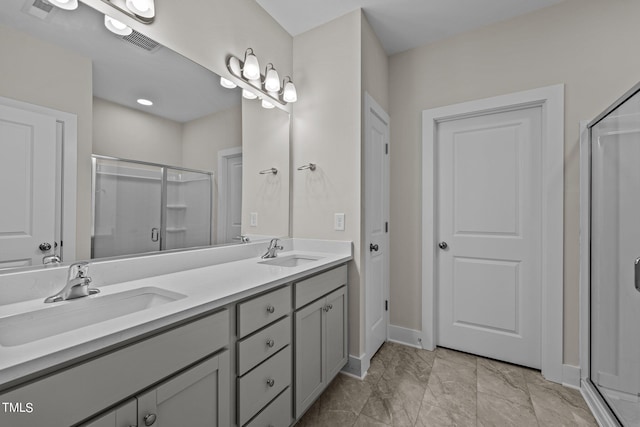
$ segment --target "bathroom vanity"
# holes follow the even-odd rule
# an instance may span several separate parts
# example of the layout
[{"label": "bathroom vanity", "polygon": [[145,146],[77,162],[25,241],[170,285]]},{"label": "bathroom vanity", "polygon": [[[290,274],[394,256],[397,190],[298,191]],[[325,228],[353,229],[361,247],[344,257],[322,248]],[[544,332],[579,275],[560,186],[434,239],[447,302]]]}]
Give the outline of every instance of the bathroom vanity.
[{"label": "bathroom vanity", "polygon": [[[167,426],[289,426],[301,416],[347,362],[347,263],[351,258],[351,244],[343,242],[315,244],[288,238],[279,256],[265,261],[255,254],[264,244],[245,245],[232,261],[130,281],[100,286],[100,294],[45,306],[43,299],[24,301],[0,306],[0,401],[10,403],[9,410],[0,411],[0,426],[66,426],[77,425],[94,427]],[[116,317],[104,319],[105,304]],[[100,271],[99,262],[91,266]]]}]

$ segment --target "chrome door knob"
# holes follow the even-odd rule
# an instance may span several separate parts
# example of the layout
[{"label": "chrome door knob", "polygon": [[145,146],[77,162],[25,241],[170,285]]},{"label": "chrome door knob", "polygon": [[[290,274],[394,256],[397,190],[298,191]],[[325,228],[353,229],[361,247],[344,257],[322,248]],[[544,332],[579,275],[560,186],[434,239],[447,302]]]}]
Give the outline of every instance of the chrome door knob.
[{"label": "chrome door knob", "polygon": [[51,250],[52,246],[50,243],[46,242],[39,244],[39,248],[42,252],[46,252],[50,250]]},{"label": "chrome door knob", "polygon": [[379,249],[379,248],[378,244],[370,244],[370,251],[372,252],[376,251],[376,253]]},{"label": "chrome door knob", "polygon": [[439,248],[444,250],[448,248],[448,244],[444,241],[438,244]]}]

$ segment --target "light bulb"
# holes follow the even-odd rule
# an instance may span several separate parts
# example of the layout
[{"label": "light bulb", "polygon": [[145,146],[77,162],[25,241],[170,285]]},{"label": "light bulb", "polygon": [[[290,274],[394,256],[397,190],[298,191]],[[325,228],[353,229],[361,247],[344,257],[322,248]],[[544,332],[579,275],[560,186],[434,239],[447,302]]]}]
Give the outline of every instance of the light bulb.
[{"label": "light bulb", "polygon": [[243,70],[243,75],[246,79],[251,80],[255,80],[260,78],[260,70],[259,63],[257,57],[253,53],[252,49],[247,49],[245,54],[245,58]]},{"label": "light bulb", "polygon": [[279,75],[272,65],[270,69],[268,65],[265,77],[264,86],[266,91],[273,92],[277,92],[281,89]]},{"label": "light bulb", "polygon": [[138,103],[144,106],[152,106],[153,104],[153,102],[147,99],[141,98],[139,99],[137,99],[137,103]]},{"label": "light bulb", "polygon": [[66,10],[74,10],[78,8],[78,0],[49,0],[49,3],[59,8]]},{"label": "light bulb", "polygon": [[220,82],[221,86],[226,87],[224,88],[232,89],[237,87],[237,85],[233,82],[221,76],[220,78]]},{"label": "light bulb", "polygon": [[289,81],[285,84],[283,94],[283,100],[286,102],[290,102],[292,103],[297,101],[297,92],[294,84],[290,81]]},{"label": "light bulb", "polygon": [[122,36],[126,36],[132,34],[133,30],[125,24],[120,21],[105,15],[104,24],[107,29],[115,34]]},{"label": "light bulb", "polygon": [[153,18],[155,15],[155,5],[153,0],[126,0],[126,7],[133,13],[142,17],[149,18]]},{"label": "light bulb", "polygon": [[274,107],[274,105],[270,102],[265,99],[263,99],[262,102],[262,107],[266,109],[273,109]]},{"label": "light bulb", "polygon": [[243,89],[242,96],[247,99],[256,99],[257,97],[257,95],[250,91],[246,89]]}]

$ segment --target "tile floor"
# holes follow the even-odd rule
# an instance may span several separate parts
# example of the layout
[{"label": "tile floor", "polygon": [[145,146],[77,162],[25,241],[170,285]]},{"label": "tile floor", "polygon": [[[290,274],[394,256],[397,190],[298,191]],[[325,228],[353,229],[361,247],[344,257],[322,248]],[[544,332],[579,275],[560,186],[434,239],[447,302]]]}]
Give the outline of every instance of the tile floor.
[{"label": "tile floor", "polygon": [[295,426],[300,427],[322,426],[333,427],[352,426],[357,427],[414,426],[418,427],[457,426],[598,426],[579,392],[545,380],[538,371],[441,348],[433,352],[387,342],[372,359],[368,375],[363,381],[340,374]]}]

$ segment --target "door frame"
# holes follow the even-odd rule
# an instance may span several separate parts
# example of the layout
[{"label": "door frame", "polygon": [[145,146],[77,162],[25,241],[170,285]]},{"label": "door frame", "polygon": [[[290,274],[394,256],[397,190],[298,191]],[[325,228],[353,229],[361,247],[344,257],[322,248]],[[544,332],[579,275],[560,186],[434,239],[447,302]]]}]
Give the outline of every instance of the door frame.
[{"label": "door frame", "polygon": [[228,159],[242,155],[242,147],[232,147],[234,148],[223,149],[218,152],[218,176],[217,174],[218,190],[217,205],[216,210],[218,214],[217,217],[217,226],[215,243],[226,242],[227,238],[226,231],[227,214],[225,209],[220,208],[227,205],[227,175]]},{"label": "door frame", "polygon": [[[371,115],[375,115],[387,124],[387,129],[390,133],[390,117],[382,107],[365,91],[364,98],[364,143],[363,152],[364,176],[363,183],[365,199],[364,202],[364,235],[362,253],[367,253],[366,242],[366,233],[370,219],[370,217],[367,213],[367,198],[368,192],[367,183],[368,169],[369,165],[365,161],[367,157],[365,153],[371,142],[369,130],[371,126]],[[369,272],[369,257],[365,255],[364,260],[365,283],[364,292],[365,310],[364,317],[365,336],[364,347],[367,363],[368,364],[373,354],[369,354],[368,344],[371,340],[371,335],[368,327],[369,315],[367,296],[366,276]],[[390,210],[390,161],[389,157],[391,150],[391,142],[389,137],[388,145],[390,149],[385,157],[385,171],[386,177],[384,185],[384,215],[389,222]],[[383,279],[384,295],[384,300],[389,301],[390,283],[390,252],[389,235],[388,231],[385,235],[384,243],[387,249],[384,256],[384,265],[385,271]],[[386,338],[388,341],[389,333],[389,311],[385,310]]]},{"label": "door frame", "polygon": [[56,228],[61,227],[61,241],[64,242],[62,250],[62,262],[76,261],[76,238],[77,194],[77,142],[78,138],[77,121],[77,115],[37,105],[0,96],[0,104],[7,106],[53,117],[62,128],[62,152],[61,165],[55,165],[62,168],[62,188],[56,188],[57,193],[56,198],[61,201],[61,224],[56,224]]},{"label": "door frame", "polygon": [[563,210],[564,194],[564,83],[545,87],[426,110],[422,112],[422,280],[422,344],[425,349],[433,350],[437,344],[437,309],[436,305],[437,289],[436,238],[437,234],[436,191],[437,187],[436,162],[436,135],[438,123],[458,119],[539,106],[542,110],[542,187],[541,264],[541,363],[543,376],[548,380],[561,383],[563,378],[563,248],[564,214]]}]

